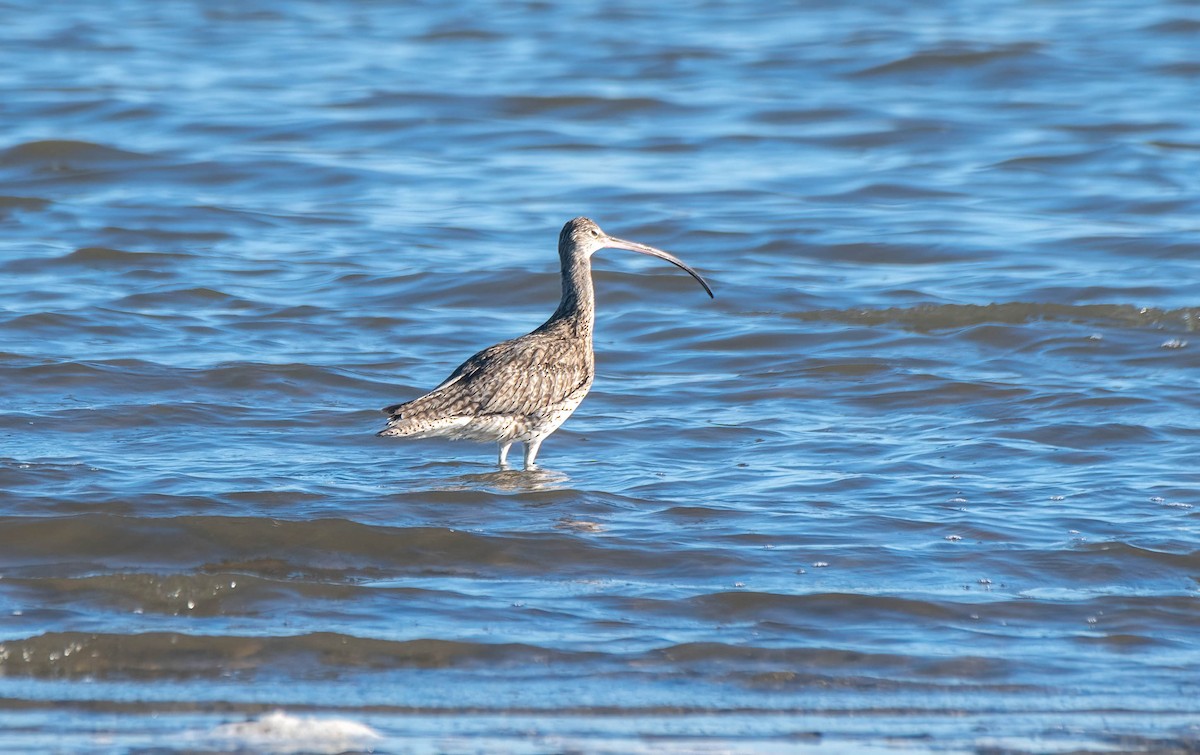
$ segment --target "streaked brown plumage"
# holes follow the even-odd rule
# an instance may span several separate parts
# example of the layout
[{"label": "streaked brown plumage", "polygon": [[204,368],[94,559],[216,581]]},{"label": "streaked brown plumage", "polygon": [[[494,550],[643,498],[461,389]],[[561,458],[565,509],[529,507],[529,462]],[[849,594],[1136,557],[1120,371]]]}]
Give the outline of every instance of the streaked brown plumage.
[{"label": "streaked brown plumage", "polygon": [[592,220],[581,217],[567,222],[559,236],[559,253],[562,269],[562,300],[548,321],[527,335],[494,345],[470,357],[434,390],[412,401],[387,407],[388,423],[379,436],[438,437],[498,442],[500,466],[505,466],[508,450],[515,441],[525,443],[524,468],[533,469],[541,442],[565,421],[586,396],[594,377],[593,327],[594,323],[594,298],[589,257],[601,248],[620,248],[662,258],[682,268],[698,280],[711,297],[712,291],[700,275],[674,256],[655,248],[607,236]]}]

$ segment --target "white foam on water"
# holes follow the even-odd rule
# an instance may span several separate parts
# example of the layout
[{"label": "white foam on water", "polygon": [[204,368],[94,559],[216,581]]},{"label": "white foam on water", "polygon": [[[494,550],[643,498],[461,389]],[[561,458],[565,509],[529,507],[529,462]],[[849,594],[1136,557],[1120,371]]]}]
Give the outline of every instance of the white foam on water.
[{"label": "white foam on water", "polygon": [[249,750],[257,752],[281,754],[290,753],[339,753],[348,750],[370,750],[371,745],[383,738],[378,732],[362,723],[346,719],[295,716],[282,711],[275,711],[252,720],[219,725],[201,737],[206,743],[228,750]]}]

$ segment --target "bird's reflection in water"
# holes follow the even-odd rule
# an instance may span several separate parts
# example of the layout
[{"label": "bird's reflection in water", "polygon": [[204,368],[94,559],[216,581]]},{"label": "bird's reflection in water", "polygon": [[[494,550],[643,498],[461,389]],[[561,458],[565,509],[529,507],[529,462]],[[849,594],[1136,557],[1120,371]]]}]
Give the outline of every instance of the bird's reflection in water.
[{"label": "bird's reflection in water", "polygon": [[441,488],[446,490],[483,489],[501,493],[524,493],[563,490],[570,487],[571,478],[565,473],[542,468],[523,471],[507,469],[482,473],[469,473],[446,479]]}]

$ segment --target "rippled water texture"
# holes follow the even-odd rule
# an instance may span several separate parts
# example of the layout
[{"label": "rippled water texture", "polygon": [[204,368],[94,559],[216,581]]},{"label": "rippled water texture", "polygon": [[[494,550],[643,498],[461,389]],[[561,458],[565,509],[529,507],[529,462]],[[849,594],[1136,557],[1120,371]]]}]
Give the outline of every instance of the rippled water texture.
[{"label": "rippled water texture", "polygon": [[[1200,332],[1200,8],[1193,2],[539,3],[0,2],[0,750],[18,752],[318,751],[1194,751],[1200,744]],[[542,447],[539,473],[496,472],[493,446],[377,438],[382,407],[431,389],[471,352],[537,326],[559,297],[555,241],[561,223],[576,215],[681,256],[711,280],[715,301],[676,267],[616,250],[596,256],[598,379],[580,410]]]}]

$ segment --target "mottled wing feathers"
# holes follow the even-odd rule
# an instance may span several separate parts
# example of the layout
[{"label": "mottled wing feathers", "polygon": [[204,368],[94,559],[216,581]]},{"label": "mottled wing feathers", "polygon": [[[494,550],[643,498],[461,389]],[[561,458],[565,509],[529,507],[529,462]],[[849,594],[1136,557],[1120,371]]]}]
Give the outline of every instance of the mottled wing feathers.
[{"label": "mottled wing feathers", "polygon": [[405,425],[412,424],[415,428],[460,418],[476,418],[490,415],[535,416],[549,408],[562,403],[569,396],[588,385],[593,375],[592,353],[589,344],[576,339],[533,334],[515,340],[503,342],[477,353],[457,368],[438,388],[414,400],[384,409],[391,417],[389,424],[402,433]]},{"label": "mottled wing feathers", "polygon": [[[456,368],[445,380],[430,392],[414,400],[385,407],[382,411],[387,415],[399,415],[403,409],[410,416],[417,413],[425,413],[437,405],[436,399],[442,390],[470,375],[477,373],[492,359],[495,354],[509,347],[514,341],[506,341],[478,352]],[[392,420],[399,417],[392,416]]]}]

